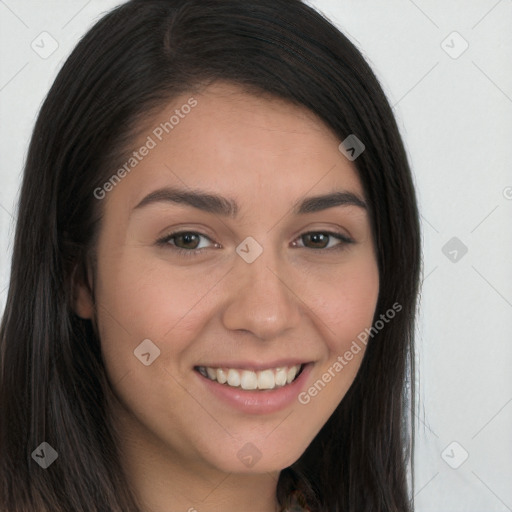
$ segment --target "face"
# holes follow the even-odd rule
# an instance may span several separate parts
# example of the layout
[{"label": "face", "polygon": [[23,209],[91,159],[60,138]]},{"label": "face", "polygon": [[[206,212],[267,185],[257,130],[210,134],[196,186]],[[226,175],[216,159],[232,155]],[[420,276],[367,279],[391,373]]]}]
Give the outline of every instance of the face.
[{"label": "face", "polygon": [[352,343],[363,330],[371,326],[379,290],[379,275],[364,192],[354,165],[337,149],[341,141],[312,113],[282,101],[249,95],[232,85],[217,83],[200,92],[176,98],[149,122],[132,148],[138,153],[97,195],[104,213],[98,240],[94,308],[84,288],[80,288],[76,312],[97,323],[108,378],[120,405],[114,414],[126,434],[160,455],[167,455],[183,467],[206,467],[233,473],[278,471],[297,460],[339,404],[356,376],[366,346]]}]

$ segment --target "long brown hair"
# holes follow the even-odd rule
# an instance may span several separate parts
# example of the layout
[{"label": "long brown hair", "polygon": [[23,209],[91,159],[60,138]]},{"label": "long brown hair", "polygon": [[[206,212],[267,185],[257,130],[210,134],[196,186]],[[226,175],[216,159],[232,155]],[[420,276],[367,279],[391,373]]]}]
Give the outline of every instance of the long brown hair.
[{"label": "long brown hair", "polygon": [[[410,390],[406,393],[407,374],[414,374],[413,338],[420,270],[420,233],[417,206],[411,173],[393,113],[378,81],[359,51],[344,35],[314,9],[297,0],[131,0],[108,13],[83,37],[60,71],[40,111],[30,143],[20,195],[8,295],[0,331],[0,509],[12,512],[141,512],[121,470],[116,443],[107,414],[108,387],[98,338],[90,322],[75,315],[71,307],[73,275],[81,270],[94,243],[101,217],[101,202],[93,195],[122,160],[141,118],[179,94],[220,79],[235,83],[253,93],[267,93],[307,107],[321,118],[342,141],[352,133],[365,143],[365,151],[354,161],[369,204],[380,275],[380,288],[375,320],[397,303],[403,307],[396,317],[370,339],[357,378],[340,404],[300,459],[280,473],[277,497],[282,505],[292,490],[300,490],[314,512],[407,512],[413,509],[407,485],[407,465],[413,444],[414,378],[409,378]],[[31,453],[45,441],[58,452],[58,460],[45,470],[35,463]]]}]

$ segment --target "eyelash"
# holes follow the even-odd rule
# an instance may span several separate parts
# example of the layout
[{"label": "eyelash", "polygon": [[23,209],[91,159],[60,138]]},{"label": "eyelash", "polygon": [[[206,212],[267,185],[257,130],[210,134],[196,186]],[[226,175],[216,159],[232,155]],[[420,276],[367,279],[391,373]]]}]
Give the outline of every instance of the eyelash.
[{"label": "eyelash", "polygon": [[[157,240],[156,245],[163,247],[171,247],[171,250],[180,255],[187,257],[193,257],[198,256],[207,248],[195,249],[185,249],[168,244],[170,240],[180,235],[189,234],[198,235],[212,241],[209,237],[201,233],[193,231],[179,231],[168,234]],[[299,236],[298,238],[308,235],[317,234],[327,235],[343,242],[331,248],[324,248],[310,249],[314,251],[339,251],[345,249],[346,245],[354,243],[354,240],[343,234],[330,231],[309,231]],[[306,247],[299,247],[304,248],[309,249]]]}]

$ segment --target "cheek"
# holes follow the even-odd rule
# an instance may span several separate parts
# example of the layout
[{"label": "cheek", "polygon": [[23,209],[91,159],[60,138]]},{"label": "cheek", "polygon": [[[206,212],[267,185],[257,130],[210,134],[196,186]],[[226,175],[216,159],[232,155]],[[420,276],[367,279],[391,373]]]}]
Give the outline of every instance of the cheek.
[{"label": "cheek", "polygon": [[332,355],[343,353],[351,343],[366,328],[371,326],[379,294],[379,276],[377,264],[373,257],[363,255],[360,259],[355,259],[353,263],[334,272],[324,279],[324,286],[315,293],[310,293],[312,300],[312,306],[322,328],[326,345]]},{"label": "cheek", "polygon": [[[153,381],[160,382],[169,380],[169,374],[163,371],[158,376],[154,375],[148,380],[149,368],[152,372],[159,368],[165,368],[177,375],[185,374],[190,369],[191,359],[188,355],[194,351],[194,345],[215,307],[218,290],[215,285],[221,281],[225,271],[217,267],[199,273],[194,265],[177,268],[163,258],[148,257],[147,248],[125,247],[123,251],[119,251],[115,258],[104,258],[98,270],[98,298],[99,332],[104,360],[113,383],[130,373],[130,380],[141,378],[139,384],[142,389]],[[157,364],[146,367],[135,357],[138,350],[142,354],[147,352],[148,345],[157,356]],[[145,340],[152,340],[149,345]]]},{"label": "cheek", "polygon": [[[111,315],[110,320],[115,321],[135,339],[153,337],[157,340],[163,340],[170,336],[172,331],[190,328],[190,315],[203,299],[210,286],[211,276],[198,276],[196,272],[181,269],[177,270],[163,260],[144,257],[142,251],[129,250],[117,261],[115,266],[104,266],[103,271],[98,280],[101,284],[98,295],[104,307]],[[181,337],[174,337],[173,346],[179,346]]]},{"label": "cheek", "polygon": [[359,336],[371,327],[379,292],[379,278],[377,264],[373,258],[366,261],[361,260],[356,264],[348,266],[342,271],[333,276],[321,297],[317,297],[313,307],[317,320],[317,328],[322,333],[325,346],[324,356],[313,372],[306,388],[298,397],[299,409],[305,416],[305,421],[311,423],[311,431],[315,433],[322,427],[338,406],[352,384],[359,370],[367,346]]},{"label": "cheek", "polygon": [[[205,294],[216,283],[215,275],[199,279],[196,272],[175,268],[163,259],[148,258],[142,249],[129,248],[118,253],[116,258],[104,258],[98,270],[98,311],[102,352],[108,376],[115,394],[122,404],[137,417],[141,424],[148,426],[163,439],[170,440],[171,446],[180,445],[182,438],[187,436],[184,418],[201,418],[205,423],[204,411],[196,401],[190,399],[184,380],[191,369],[186,356],[206,319],[205,308],[208,304]],[[149,354],[147,359],[145,364],[143,354]]]}]

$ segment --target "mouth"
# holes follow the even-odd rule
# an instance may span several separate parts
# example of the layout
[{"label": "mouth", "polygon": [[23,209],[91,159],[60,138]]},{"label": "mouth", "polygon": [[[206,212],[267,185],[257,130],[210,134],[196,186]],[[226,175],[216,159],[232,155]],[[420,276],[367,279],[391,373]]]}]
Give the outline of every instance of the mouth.
[{"label": "mouth", "polygon": [[193,369],[207,379],[232,388],[249,391],[268,391],[284,387],[294,382],[302,372],[307,363],[305,363],[286,366],[282,366],[273,368],[269,368],[258,371],[245,369],[222,367],[197,366]]}]

